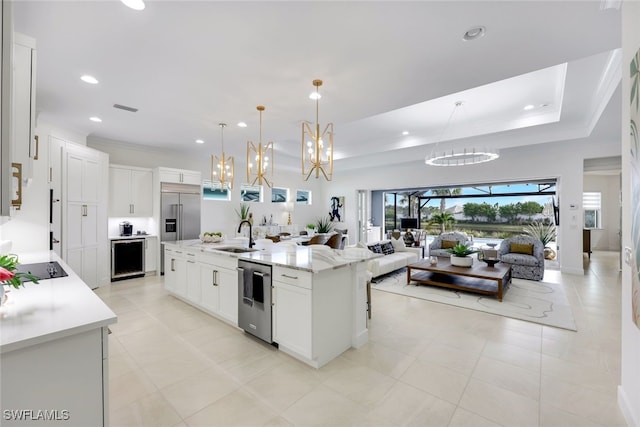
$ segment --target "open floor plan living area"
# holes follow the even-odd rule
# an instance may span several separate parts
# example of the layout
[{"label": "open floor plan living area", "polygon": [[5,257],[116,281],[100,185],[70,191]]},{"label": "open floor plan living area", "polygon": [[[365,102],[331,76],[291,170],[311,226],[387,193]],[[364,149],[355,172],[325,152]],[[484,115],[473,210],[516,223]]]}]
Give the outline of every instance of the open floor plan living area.
[{"label": "open floor plan living area", "polygon": [[640,427],[640,0],[613,0],[223,1],[211,0],[0,0],[0,423],[3,427],[414,426],[459,427]]}]

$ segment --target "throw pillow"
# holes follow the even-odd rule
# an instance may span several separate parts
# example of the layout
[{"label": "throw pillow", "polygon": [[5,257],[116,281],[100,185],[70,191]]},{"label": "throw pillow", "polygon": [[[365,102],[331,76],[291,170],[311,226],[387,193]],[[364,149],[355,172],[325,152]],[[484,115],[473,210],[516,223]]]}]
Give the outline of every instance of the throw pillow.
[{"label": "throw pillow", "polygon": [[394,252],[394,248],[391,242],[385,242],[380,245],[381,247],[382,253],[385,255],[393,254]]},{"label": "throw pillow", "polygon": [[447,249],[455,247],[458,243],[457,241],[447,240],[442,240],[441,244],[441,248],[443,249]]},{"label": "throw pillow", "polygon": [[533,255],[533,245],[531,244],[525,244],[511,243],[510,246],[510,252],[513,253],[518,253],[530,255]]},{"label": "throw pillow", "polygon": [[369,250],[373,252],[374,253],[382,254],[383,253],[380,244],[376,243],[377,244],[369,245],[367,246]]},{"label": "throw pillow", "polygon": [[414,245],[415,239],[412,233],[410,232],[405,232],[404,239],[405,245],[410,246]]},{"label": "throw pillow", "polygon": [[403,239],[399,238],[391,238],[390,242],[393,246],[395,252],[402,252],[406,250],[406,246]]}]

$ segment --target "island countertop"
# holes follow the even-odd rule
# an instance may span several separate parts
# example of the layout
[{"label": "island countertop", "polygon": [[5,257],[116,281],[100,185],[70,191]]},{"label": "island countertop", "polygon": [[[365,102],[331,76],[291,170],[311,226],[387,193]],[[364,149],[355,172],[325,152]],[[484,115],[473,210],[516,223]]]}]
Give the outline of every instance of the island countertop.
[{"label": "island countertop", "polygon": [[240,244],[227,242],[215,243],[203,243],[199,239],[168,242],[162,242],[166,245],[172,245],[180,249],[193,251],[208,252],[261,263],[317,273],[367,261],[379,255],[365,249],[357,248],[348,248],[344,250],[336,250],[324,245],[299,246],[274,244],[265,249],[255,250],[250,252],[238,253],[225,252],[219,249],[227,247],[238,247]]},{"label": "island countertop", "polygon": [[6,303],[0,307],[0,353],[5,353],[37,344],[76,334],[115,323],[117,318],[113,311],[53,252],[40,252],[42,253],[19,254],[20,264],[57,261],[67,273],[66,277],[42,280],[37,284],[27,282],[24,287],[17,289],[6,287],[8,299]]}]

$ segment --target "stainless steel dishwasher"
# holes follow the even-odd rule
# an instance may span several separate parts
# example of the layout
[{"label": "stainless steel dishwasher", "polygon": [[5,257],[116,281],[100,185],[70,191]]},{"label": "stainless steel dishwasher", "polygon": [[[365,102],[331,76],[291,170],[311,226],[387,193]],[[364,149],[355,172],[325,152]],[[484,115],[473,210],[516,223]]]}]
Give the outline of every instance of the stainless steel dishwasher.
[{"label": "stainless steel dishwasher", "polygon": [[272,316],[271,293],[271,266],[254,262],[243,260],[238,260],[238,326],[247,332],[269,343],[272,343]]}]

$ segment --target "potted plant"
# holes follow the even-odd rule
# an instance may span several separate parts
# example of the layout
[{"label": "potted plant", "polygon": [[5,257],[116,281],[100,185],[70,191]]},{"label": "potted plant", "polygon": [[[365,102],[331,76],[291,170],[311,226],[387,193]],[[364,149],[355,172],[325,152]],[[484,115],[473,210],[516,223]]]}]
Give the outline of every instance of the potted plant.
[{"label": "potted plant", "polygon": [[538,239],[542,242],[544,249],[544,253],[545,259],[553,260],[556,255],[555,251],[547,246],[551,242],[557,238],[557,230],[555,224],[551,223],[544,223],[539,221],[527,225],[524,229],[524,233],[530,236]]},{"label": "potted plant", "polygon": [[240,221],[247,220],[249,220],[249,217],[253,215],[250,212],[250,207],[248,203],[240,203],[240,207],[239,211],[238,209],[235,210],[237,214],[239,217]]},{"label": "potted plant", "polygon": [[451,254],[451,264],[455,266],[464,267],[471,267],[473,264],[473,258],[468,255],[470,255],[479,252],[479,250],[474,249],[469,246],[465,244],[457,244],[452,248],[444,249]]},{"label": "potted plant", "polygon": [[330,232],[333,228],[333,224],[328,216],[324,216],[326,217],[321,217],[317,218],[316,223],[316,232],[319,234],[325,233],[325,234]]},{"label": "potted plant", "polygon": [[316,224],[314,223],[310,223],[306,225],[308,235],[312,236],[315,232]]}]

